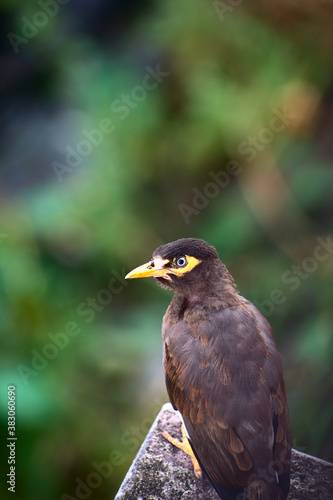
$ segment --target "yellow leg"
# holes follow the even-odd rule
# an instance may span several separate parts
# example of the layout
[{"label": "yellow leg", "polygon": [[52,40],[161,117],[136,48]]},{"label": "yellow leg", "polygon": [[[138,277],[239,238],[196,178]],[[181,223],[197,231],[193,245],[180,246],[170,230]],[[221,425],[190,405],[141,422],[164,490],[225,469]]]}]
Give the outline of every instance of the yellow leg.
[{"label": "yellow leg", "polygon": [[199,464],[193,452],[189,442],[187,438],[185,430],[183,424],[182,426],[182,441],[179,441],[171,436],[168,432],[163,432],[163,434],[164,438],[183,451],[188,455],[190,456],[193,464],[194,470],[194,472],[197,478],[201,479],[202,475],[202,472]]}]

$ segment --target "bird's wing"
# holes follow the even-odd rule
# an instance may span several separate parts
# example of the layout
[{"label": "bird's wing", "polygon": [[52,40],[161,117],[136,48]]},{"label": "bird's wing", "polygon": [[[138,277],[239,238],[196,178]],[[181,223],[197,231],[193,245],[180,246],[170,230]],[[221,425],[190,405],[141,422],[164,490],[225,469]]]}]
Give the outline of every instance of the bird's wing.
[{"label": "bird's wing", "polygon": [[250,474],[271,465],[274,476],[273,452],[284,439],[288,440],[289,432],[289,423],[285,409],[287,406],[280,357],[277,351],[272,333],[268,322],[261,318],[260,326],[253,311],[245,303],[236,308],[227,308],[220,311],[210,312],[208,321],[191,322],[189,317],[172,325],[166,324],[164,355],[167,388],[171,402],[182,414],[190,439],[191,444],[203,468],[215,487],[221,485],[232,487],[247,487]]},{"label": "bird's wing", "polygon": [[257,309],[253,304],[244,300],[250,313],[254,316],[257,325],[271,354],[272,351],[275,363],[271,364],[269,356],[267,363],[264,368],[264,377],[270,389],[271,405],[272,409],[274,436],[273,454],[274,460],[278,474],[281,478],[290,473],[291,455],[291,441],[290,430],[289,413],[286,390],[279,353],[277,351],[273,331],[268,321]]}]

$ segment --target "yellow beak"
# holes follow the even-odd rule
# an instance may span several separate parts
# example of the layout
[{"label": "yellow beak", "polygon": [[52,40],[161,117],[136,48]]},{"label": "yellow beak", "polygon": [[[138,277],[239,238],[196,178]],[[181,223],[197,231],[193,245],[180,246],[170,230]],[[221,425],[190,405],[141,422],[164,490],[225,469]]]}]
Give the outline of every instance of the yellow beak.
[{"label": "yellow beak", "polygon": [[163,267],[170,262],[168,259],[155,258],[155,259],[134,269],[125,276],[125,279],[129,279],[149,277],[163,277],[167,279],[171,279],[167,275],[173,271],[169,268]]}]

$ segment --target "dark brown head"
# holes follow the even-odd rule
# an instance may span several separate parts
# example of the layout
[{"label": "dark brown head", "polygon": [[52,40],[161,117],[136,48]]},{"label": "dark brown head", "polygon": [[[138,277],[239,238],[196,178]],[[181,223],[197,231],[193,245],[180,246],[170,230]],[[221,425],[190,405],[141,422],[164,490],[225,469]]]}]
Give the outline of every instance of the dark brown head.
[{"label": "dark brown head", "polygon": [[172,290],[185,296],[199,296],[203,294],[207,295],[220,292],[223,293],[224,289],[233,285],[233,281],[229,273],[220,260],[216,249],[202,239],[188,238],[183,238],[161,246],[154,251],[152,260],[128,273],[125,278],[154,277],[159,285],[165,288]]}]

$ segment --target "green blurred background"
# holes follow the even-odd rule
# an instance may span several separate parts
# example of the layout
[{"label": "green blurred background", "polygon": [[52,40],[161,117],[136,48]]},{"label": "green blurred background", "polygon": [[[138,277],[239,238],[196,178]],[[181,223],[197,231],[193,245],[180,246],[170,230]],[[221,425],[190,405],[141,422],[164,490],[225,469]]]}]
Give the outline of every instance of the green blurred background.
[{"label": "green blurred background", "polygon": [[167,401],[162,370],[161,321],[171,294],[157,288],[153,280],[123,281],[124,274],[149,259],[155,247],[181,237],[201,237],[214,245],[237,282],[240,292],[255,303],[271,321],[283,357],[295,448],[328,460],[333,460],[332,427],[332,290],[333,251],[331,247],[333,196],[333,7],[329,2],[280,0],[276,2],[187,0],[180,1],[51,1],[29,2],[4,0],[0,6],[1,40],[1,170],[0,245],[1,341],[1,499],[7,496],[7,386],[15,383],[17,399],[16,498],[20,500],[87,498],[106,500],[113,498],[160,406]]}]

